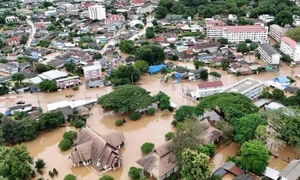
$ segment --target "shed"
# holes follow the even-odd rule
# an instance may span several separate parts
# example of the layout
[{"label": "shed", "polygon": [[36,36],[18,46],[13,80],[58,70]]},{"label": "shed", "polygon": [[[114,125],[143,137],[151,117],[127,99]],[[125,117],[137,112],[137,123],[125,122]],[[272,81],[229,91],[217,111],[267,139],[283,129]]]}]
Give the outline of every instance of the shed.
[{"label": "shed", "polygon": [[299,89],[298,87],[289,86],[285,88],[284,91],[291,93],[296,94]]},{"label": "shed", "polygon": [[265,105],[266,104],[270,103],[270,100],[268,99],[260,99],[253,104],[259,108]]},{"label": "shed", "polygon": [[274,82],[283,83],[289,83],[290,82],[290,78],[289,80],[286,76],[280,76],[273,79]]}]

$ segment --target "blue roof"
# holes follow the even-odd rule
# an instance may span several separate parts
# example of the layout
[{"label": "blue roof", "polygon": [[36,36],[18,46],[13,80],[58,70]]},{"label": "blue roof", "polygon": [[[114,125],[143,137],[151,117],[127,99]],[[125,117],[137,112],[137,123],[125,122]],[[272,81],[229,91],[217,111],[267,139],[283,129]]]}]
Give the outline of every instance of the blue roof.
[{"label": "blue roof", "polygon": [[181,78],[182,75],[181,74],[176,72],[175,74],[174,74],[176,78]]},{"label": "blue roof", "polygon": [[67,61],[69,62],[78,63],[80,61],[74,58],[68,58]]},{"label": "blue roof", "polygon": [[163,64],[159,64],[161,65],[151,66],[150,66],[148,71],[150,72],[148,73],[156,73],[160,71],[161,69],[165,67],[165,65]]},{"label": "blue roof", "polygon": [[290,78],[289,80],[286,76],[280,76],[278,77],[277,77],[273,79],[275,81],[273,82],[285,83],[289,83],[290,82]]}]

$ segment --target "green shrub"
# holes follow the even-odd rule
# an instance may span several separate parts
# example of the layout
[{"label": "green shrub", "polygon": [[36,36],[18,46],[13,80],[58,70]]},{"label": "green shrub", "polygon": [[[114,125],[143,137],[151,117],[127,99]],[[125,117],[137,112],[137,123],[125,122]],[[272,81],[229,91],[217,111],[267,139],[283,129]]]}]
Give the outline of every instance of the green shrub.
[{"label": "green shrub", "polygon": [[99,180],[114,180],[114,178],[108,175],[104,175],[103,177],[99,178]]},{"label": "green shrub", "polygon": [[141,176],[141,169],[139,168],[134,167],[130,167],[130,171],[129,169],[128,175],[131,179],[135,180],[139,180]]},{"label": "green shrub", "polygon": [[40,169],[44,168],[45,164],[44,160],[43,159],[39,159],[39,157],[37,161],[35,161],[35,167],[36,169]]},{"label": "green shrub", "polygon": [[146,114],[151,116],[155,114],[156,113],[156,109],[154,108],[149,108],[147,112],[148,113]]},{"label": "green shrub", "polygon": [[115,121],[115,125],[118,126],[122,126],[123,124],[123,120],[119,119]]},{"label": "green shrub", "polygon": [[85,126],[86,122],[82,120],[78,119],[74,119],[76,120],[72,120],[70,124],[70,125],[75,127],[76,128],[81,128]]},{"label": "green shrub", "polygon": [[200,152],[205,154],[211,157],[214,155],[216,147],[216,145],[212,143],[208,143],[206,144],[205,144],[199,147],[199,150]]},{"label": "green shrub", "polygon": [[69,174],[65,176],[63,180],[76,180],[76,176],[72,175],[73,174]]},{"label": "green shrub", "polygon": [[147,154],[151,152],[154,148],[154,144],[149,142],[144,143],[141,147],[141,151],[145,154]]},{"label": "green shrub", "polygon": [[63,135],[63,138],[66,139],[68,139],[72,141],[77,138],[77,132],[73,131],[67,131],[69,132],[65,132]]},{"label": "green shrub", "polygon": [[172,132],[167,132],[169,133],[165,134],[165,138],[166,140],[170,140],[174,137],[174,133]]},{"label": "green shrub", "polygon": [[135,121],[140,119],[142,115],[142,114],[138,112],[134,112],[130,114],[129,117],[131,120]]},{"label": "green shrub", "polygon": [[60,142],[58,146],[59,147],[61,151],[65,151],[71,148],[72,144],[72,141],[68,139],[64,139],[61,141]]},{"label": "green shrub", "polygon": [[72,87],[72,90],[76,91],[79,90],[79,86],[76,85]]}]

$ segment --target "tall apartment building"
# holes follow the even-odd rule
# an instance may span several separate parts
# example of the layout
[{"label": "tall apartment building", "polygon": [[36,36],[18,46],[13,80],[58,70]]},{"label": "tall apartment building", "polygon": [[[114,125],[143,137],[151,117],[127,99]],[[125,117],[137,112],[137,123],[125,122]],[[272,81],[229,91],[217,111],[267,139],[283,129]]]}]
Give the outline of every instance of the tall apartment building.
[{"label": "tall apartment building", "polygon": [[266,43],[267,42],[268,34],[268,27],[264,27],[263,25],[249,25],[245,26],[212,26],[207,29],[207,37],[212,38],[224,38],[228,39],[228,41],[232,43],[236,42],[245,41],[246,39],[250,39],[254,42]]},{"label": "tall apartment building", "polygon": [[280,43],[281,39],[284,35],[287,30],[288,30],[288,28],[284,28],[279,26],[280,25],[272,24],[270,27],[269,31],[269,35],[277,42]]},{"label": "tall apartment building", "polygon": [[95,62],[94,65],[90,66],[83,67],[84,75],[86,82],[95,80],[99,80],[102,76],[102,67],[100,63],[99,62]]},{"label": "tall apartment building", "polygon": [[231,92],[238,93],[242,94],[246,96],[252,100],[253,100],[257,98],[261,95],[262,91],[262,84],[261,82],[254,79],[248,78],[245,79],[234,84],[224,89],[222,92]]},{"label": "tall apartment building", "polygon": [[88,7],[89,15],[90,19],[94,19],[92,20],[96,19],[101,20],[106,19],[106,10],[104,6],[100,5],[92,5],[94,6],[90,6]]},{"label": "tall apartment building", "polygon": [[263,44],[261,44],[258,48],[258,52],[259,52],[261,57],[265,62],[266,64],[271,65],[279,65],[280,61],[281,55],[277,50],[270,45],[265,43]]},{"label": "tall apartment building", "polygon": [[281,40],[280,47],[280,51],[281,51],[295,61],[299,62],[300,60],[300,43],[298,43],[292,39],[288,37],[282,37]]}]

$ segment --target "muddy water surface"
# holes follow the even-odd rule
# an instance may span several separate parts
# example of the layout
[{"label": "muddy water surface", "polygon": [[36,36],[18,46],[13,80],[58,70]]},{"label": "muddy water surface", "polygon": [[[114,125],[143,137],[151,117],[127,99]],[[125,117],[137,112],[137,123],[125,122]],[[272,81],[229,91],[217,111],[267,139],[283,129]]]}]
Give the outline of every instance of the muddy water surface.
[{"label": "muddy water surface", "polygon": [[[123,166],[119,170],[107,172],[117,179],[128,179],[127,174],[130,166],[136,166],[135,161],[143,156],[140,151],[140,146],[145,142],[152,142],[157,147],[165,142],[164,135],[168,132],[173,130],[171,125],[172,119],[172,114],[164,115],[160,112],[153,116],[145,116],[140,120],[134,122],[129,120],[127,116],[119,115],[109,112],[105,112],[97,105],[91,109],[92,116],[88,120],[88,125],[102,134],[112,129],[116,129],[124,132],[126,139],[124,147],[121,148],[121,153],[123,157]],[[79,176],[79,179],[92,180],[98,178],[98,175],[88,167],[79,167],[73,168],[71,162],[68,158],[70,152],[61,153],[57,147],[58,143],[62,138],[62,134],[70,128],[60,128],[50,132],[45,132],[40,134],[36,140],[25,143],[30,153],[35,159],[40,158],[44,159],[47,164],[43,175],[48,178],[48,171],[53,169],[54,167],[61,173],[57,179],[62,179],[63,176],[69,173]],[[83,84],[77,92],[69,89],[53,93],[38,93],[32,94],[28,93],[19,95],[11,95],[1,96],[0,103],[0,109],[3,113],[6,108],[13,105],[18,101],[22,100],[33,105],[40,105],[47,112],[47,103],[65,100],[79,100],[96,98],[112,91],[111,87],[88,89],[87,90]],[[140,81],[141,86],[153,94],[162,91],[171,96],[171,101],[178,105],[195,105],[196,103],[186,98],[182,97],[182,91],[187,88],[192,89],[196,89],[196,85],[201,81],[195,82],[173,83],[164,83],[160,82],[161,76],[157,75],[152,76],[144,75]],[[239,148],[237,144],[232,143],[228,146],[218,148],[218,153],[210,160],[214,169],[220,167],[226,160],[228,156],[234,156]],[[280,68],[279,73],[269,72],[256,75],[247,76],[263,81],[273,78],[277,75],[291,75],[291,68],[285,65]],[[227,74],[227,72],[211,68],[208,68],[209,71],[216,71],[222,74],[222,80],[225,86],[236,82],[245,78]],[[114,124],[115,120],[124,117],[128,121],[122,126],[117,128]],[[294,152],[289,149],[283,149],[282,156],[286,158],[287,154],[291,158],[297,157],[292,155]],[[193,69],[192,63],[181,62],[178,64],[188,66]],[[294,69],[295,74],[300,73],[300,67]],[[71,99],[65,97],[65,96],[70,94],[74,95]],[[284,165],[276,165],[281,168]],[[218,120],[216,116],[213,120]],[[297,85],[300,85],[299,79]],[[273,164],[272,160],[269,161]]]}]

